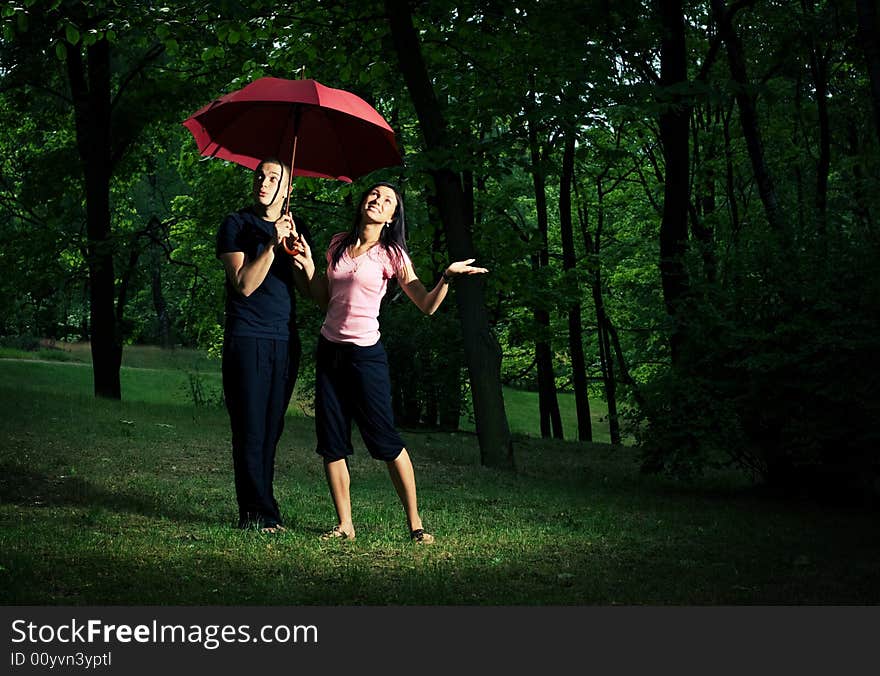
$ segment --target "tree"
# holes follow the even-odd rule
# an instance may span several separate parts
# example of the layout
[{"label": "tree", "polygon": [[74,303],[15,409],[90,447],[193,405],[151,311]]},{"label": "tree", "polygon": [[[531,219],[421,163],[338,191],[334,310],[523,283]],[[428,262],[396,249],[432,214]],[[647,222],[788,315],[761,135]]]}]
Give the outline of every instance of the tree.
[{"label": "tree", "polygon": [[736,97],[743,136],[747,146],[759,192],[767,220],[772,230],[782,236],[784,241],[788,234],[782,218],[777,192],[766,162],[764,144],[758,121],[758,117],[753,96],[750,92],[750,85],[742,42],[733,24],[734,17],[738,10],[742,8],[742,4],[728,8],[724,0],[711,0],[713,16],[726,47],[730,74],[736,86]]},{"label": "tree", "polygon": [[[469,372],[476,424],[483,464],[498,467],[513,467],[513,450],[501,389],[500,374],[501,350],[496,338],[491,333],[482,294],[482,280],[465,279],[457,282],[456,297],[462,324],[465,354]],[[410,93],[419,118],[427,149],[434,152],[448,152],[452,147],[446,131],[447,125],[426,69],[408,3],[404,0],[386,0],[385,7],[401,71]],[[451,256],[457,260],[475,258],[469,227],[464,215],[468,212],[460,176],[449,168],[437,167],[430,170],[436,189],[440,214],[446,233]]]},{"label": "tree", "polygon": [[[545,168],[552,145],[551,140],[540,144],[538,137],[535,97],[535,74],[530,74],[530,92],[527,100],[526,113],[533,118],[526,121],[531,170],[534,188],[535,204],[539,239],[538,250],[532,257],[533,271],[538,279],[548,279],[542,272],[549,266],[548,235],[548,213]],[[550,316],[547,308],[537,305],[533,310],[536,327],[539,334],[535,342],[535,361],[537,369],[539,408],[539,420],[542,437],[563,438],[563,433],[553,366],[552,341],[550,335]]]},{"label": "tree", "polygon": [[573,387],[575,392],[576,410],[578,425],[578,439],[584,441],[592,441],[592,423],[590,414],[586,368],[583,346],[582,311],[580,296],[580,286],[576,274],[576,256],[574,244],[574,231],[572,213],[572,188],[574,173],[576,133],[573,128],[569,128],[564,139],[564,148],[559,196],[560,229],[563,248],[563,267],[570,276],[576,300],[568,307],[568,318],[569,350],[571,354]]},{"label": "tree", "polygon": [[673,364],[680,360],[685,323],[683,303],[688,293],[688,276],[683,262],[688,240],[689,161],[688,144],[690,109],[681,91],[688,83],[683,7],[680,0],[661,0],[659,7],[661,36],[660,59],[660,111],[659,120],[665,170],[664,183],[663,215],[660,228],[660,265],[665,304],[673,323],[670,345]]},{"label": "tree", "polygon": [[[51,85],[68,90],[85,195],[86,242],[84,250],[88,276],[90,315],[89,327],[96,397],[121,398],[120,371],[123,338],[118,319],[124,314],[125,296],[117,297],[115,259],[118,242],[112,229],[111,184],[115,173],[150,123],[175,119],[177,112],[191,100],[194,92],[184,77],[159,67],[167,55],[165,45],[151,36],[157,22],[176,18],[158,8],[120,9],[113,3],[55,3],[47,7],[34,5],[15,9],[20,42],[5,78],[7,87],[23,88],[32,96],[41,96],[47,91],[64,100],[65,93],[51,91]],[[52,77],[54,67],[63,63],[64,71]],[[197,8],[193,6],[178,8],[182,15]],[[124,34],[117,36],[116,25],[123,27]]]},{"label": "tree", "polygon": [[880,140],[880,14],[876,0],[855,0],[858,19],[858,35],[869,79],[872,106],[875,128],[879,142]]}]

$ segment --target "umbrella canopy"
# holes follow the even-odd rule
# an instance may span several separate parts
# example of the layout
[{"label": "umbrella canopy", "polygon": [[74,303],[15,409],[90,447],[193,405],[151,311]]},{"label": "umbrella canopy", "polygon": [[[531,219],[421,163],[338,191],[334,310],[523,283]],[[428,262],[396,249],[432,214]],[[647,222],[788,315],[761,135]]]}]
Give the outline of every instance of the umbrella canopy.
[{"label": "umbrella canopy", "polygon": [[191,115],[183,123],[195,138],[201,155],[224,159],[255,169],[263,158],[272,157],[291,163],[294,176],[331,178],[349,182],[378,168],[400,164],[401,160],[392,129],[380,114],[364,100],[346,91],[327,87],[311,79],[292,80],[266,77],[254,81],[243,88],[220,97]]}]

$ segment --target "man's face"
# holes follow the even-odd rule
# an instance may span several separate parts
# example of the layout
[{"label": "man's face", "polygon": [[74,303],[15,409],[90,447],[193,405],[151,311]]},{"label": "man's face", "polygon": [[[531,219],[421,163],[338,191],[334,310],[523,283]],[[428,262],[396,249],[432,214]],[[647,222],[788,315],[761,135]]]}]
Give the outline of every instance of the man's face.
[{"label": "man's face", "polygon": [[284,199],[283,170],[280,165],[273,163],[264,163],[254,172],[253,187],[253,195],[256,202],[267,208],[281,205]]}]

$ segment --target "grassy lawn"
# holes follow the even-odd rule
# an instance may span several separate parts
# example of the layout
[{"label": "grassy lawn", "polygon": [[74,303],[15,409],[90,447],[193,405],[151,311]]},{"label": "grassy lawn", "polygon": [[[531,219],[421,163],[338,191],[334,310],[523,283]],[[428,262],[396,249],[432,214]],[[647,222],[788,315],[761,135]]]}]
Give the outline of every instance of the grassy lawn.
[{"label": "grassy lawn", "polygon": [[[540,424],[538,410],[537,393],[508,388],[504,388],[505,407],[512,433],[540,437]],[[577,440],[577,417],[573,393],[561,392],[557,394],[559,403],[564,439]],[[607,406],[604,401],[590,401],[590,409],[593,441],[608,444],[610,440],[607,421]]]},{"label": "grassy lawn", "polygon": [[[186,358],[165,369],[159,356],[139,355],[141,368],[123,368],[124,402],[97,401],[91,395],[91,370],[75,363],[0,360],[0,599],[5,604],[72,605],[346,605],[875,604],[880,602],[880,533],[875,515],[818,505],[761,500],[736,476],[716,475],[690,486],[639,474],[633,449],[516,436],[516,474],[482,468],[474,435],[404,431],[416,465],[423,518],[439,540],[431,548],[409,544],[401,511],[384,467],[359,449],[352,462],[352,489],[358,539],[347,544],[316,539],[335,519],[316,454],[312,420],[291,410],[279,449],[276,488],[290,532],[276,537],[231,529],[235,516],[227,417],[221,407],[192,405]],[[511,405],[511,427],[521,432],[530,426]],[[220,386],[216,370],[200,370],[208,385]]]},{"label": "grassy lawn", "polygon": [[[124,398],[128,401],[192,403],[197,397],[218,402],[222,390],[219,361],[208,357],[205,353],[189,349],[164,350],[153,346],[126,346],[123,351],[122,387]],[[531,436],[541,436],[536,393],[505,387],[503,392],[511,433]],[[90,349],[87,343],[60,343],[34,351],[24,351],[0,346],[0,358],[59,362],[91,365]],[[577,439],[577,420],[573,393],[559,392],[558,397],[565,439]],[[607,420],[607,407],[604,401],[590,401],[593,441],[610,444]],[[85,387],[84,393],[90,392],[90,383],[83,384],[81,374],[72,380],[63,374],[45,373],[39,377],[46,386],[53,387],[52,378],[59,377],[70,387]],[[465,416],[460,420],[463,431],[474,431],[474,423]],[[293,401],[290,408],[290,415],[303,414],[303,407]],[[298,391],[293,399],[311,399],[311,392]],[[152,375],[141,372],[131,373],[130,368],[162,371]]]}]

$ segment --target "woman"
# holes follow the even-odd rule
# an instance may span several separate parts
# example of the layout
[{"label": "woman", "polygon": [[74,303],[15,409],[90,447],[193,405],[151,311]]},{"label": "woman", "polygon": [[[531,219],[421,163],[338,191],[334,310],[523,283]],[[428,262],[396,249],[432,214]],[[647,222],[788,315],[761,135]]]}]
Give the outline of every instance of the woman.
[{"label": "woman", "polygon": [[281,248],[283,240],[296,230],[292,218],[284,212],[285,195],[283,188],[290,169],[276,159],[266,159],[254,171],[252,191],[253,204],[226,217],[217,233],[216,254],[224,266],[226,277],[226,304],[222,368],[224,397],[231,423],[233,466],[240,528],[258,528],[265,533],[276,533],[284,530],[281,513],[273,492],[273,483],[276,448],[284,426],[284,417],[293,389],[299,365],[300,344],[296,328],[294,286],[308,295],[308,282]]},{"label": "woman", "polygon": [[396,187],[387,183],[378,183],[366,191],[360,201],[352,229],[331,238],[326,257],[328,265],[326,275],[318,275],[308,244],[301,240],[294,260],[308,278],[311,295],[326,312],[318,343],[316,363],[316,413],[317,451],[323,458],[326,477],[339,522],[323,538],[355,539],[351,512],[350,481],[347,458],[353,451],[351,443],[351,420],[356,422],[371,457],[386,461],[392,482],[403,505],[411,539],[418,544],[430,544],[435,538],[424,529],[418,510],[414,470],[404,443],[394,426],[387,358],[380,339],[378,317],[380,304],[390,278],[395,277],[406,294],[423,313],[431,316],[447,296],[449,280],[454,276],[486,273],[486,268],[472,267],[473,259],[452,263],[434,288],[429,292],[416,275],[407,252],[403,203]]}]

